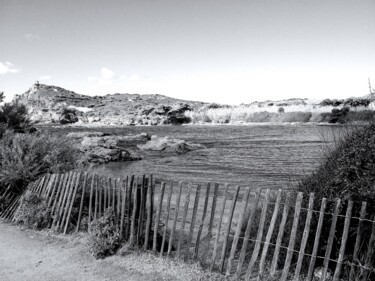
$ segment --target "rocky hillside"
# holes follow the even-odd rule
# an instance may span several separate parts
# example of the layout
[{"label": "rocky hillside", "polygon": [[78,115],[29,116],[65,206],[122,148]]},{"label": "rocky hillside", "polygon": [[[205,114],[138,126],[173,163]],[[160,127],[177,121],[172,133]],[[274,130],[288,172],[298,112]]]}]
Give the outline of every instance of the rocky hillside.
[{"label": "rocky hillside", "polygon": [[197,110],[206,104],[202,102],[187,101],[171,98],[161,95],[117,94],[102,96],[88,96],[75,93],[56,86],[47,85],[36,83],[28,91],[23,94],[15,96],[15,100],[26,105],[29,109],[32,120],[41,124],[59,123],[64,124],[73,123],[85,125],[87,124],[108,125],[147,125],[170,124],[180,124],[189,122],[184,113],[188,110]]}]

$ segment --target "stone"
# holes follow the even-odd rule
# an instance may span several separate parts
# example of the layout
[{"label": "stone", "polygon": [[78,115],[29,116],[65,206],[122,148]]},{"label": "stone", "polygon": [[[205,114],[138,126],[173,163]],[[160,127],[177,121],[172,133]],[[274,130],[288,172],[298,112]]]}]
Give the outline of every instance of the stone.
[{"label": "stone", "polygon": [[179,154],[183,154],[192,151],[207,148],[201,144],[197,144],[189,143],[183,140],[175,139],[171,139],[167,137],[160,138],[154,137],[152,137],[150,141],[149,141],[145,144],[136,146],[142,150],[147,150],[165,152],[173,152]]}]

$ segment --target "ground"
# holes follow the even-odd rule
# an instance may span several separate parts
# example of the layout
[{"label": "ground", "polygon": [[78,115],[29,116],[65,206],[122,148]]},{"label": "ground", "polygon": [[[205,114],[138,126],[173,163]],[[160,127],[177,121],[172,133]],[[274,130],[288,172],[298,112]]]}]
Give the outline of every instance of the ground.
[{"label": "ground", "polygon": [[130,253],[124,256],[119,255],[96,261],[90,253],[86,244],[87,234],[81,233],[70,236],[56,235],[48,231],[38,231],[22,228],[16,225],[0,221],[0,281],[32,281],[36,280],[41,281],[53,280],[58,281],[90,280],[101,281],[128,280],[126,281],[155,280],[222,280],[221,276],[202,270],[198,264],[186,264],[182,262],[158,257],[150,253]]}]

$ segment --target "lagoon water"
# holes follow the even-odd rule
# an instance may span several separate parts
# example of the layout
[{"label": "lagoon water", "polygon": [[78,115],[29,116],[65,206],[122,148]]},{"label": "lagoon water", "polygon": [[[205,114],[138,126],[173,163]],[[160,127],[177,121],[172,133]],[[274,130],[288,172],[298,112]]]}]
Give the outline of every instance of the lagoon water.
[{"label": "lagoon water", "polygon": [[153,173],[155,178],[167,181],[174,180],[190,181],[197,183],[212,182],[238,184],[246,186],[268,188],[290,188],[302,177],[312,172],[318,164],[326,143],[326,136],[332,135],[332,131],[340,130],[339,127],[308,125],[290,125],[264,125],[248,126],[242,125],[236,126],[232,125],[204,126],[166,126],[144,127],[108,128],[97,128],[96,131],[108,131],[129,135],[144,132],[161,136],[168,136],[206,145],[207,149],[190,152],[183,155],[150,156],[140,161],[109,163],[99,168],[101,173],[120,178],[128,174],[136,174]]}]

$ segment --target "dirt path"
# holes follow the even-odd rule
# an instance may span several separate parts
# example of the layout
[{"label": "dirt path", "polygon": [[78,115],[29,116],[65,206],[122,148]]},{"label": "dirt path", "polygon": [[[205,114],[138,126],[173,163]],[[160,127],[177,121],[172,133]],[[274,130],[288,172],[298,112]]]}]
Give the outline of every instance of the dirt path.
[{"label": "dirt path", "polygon": [[110,281],[115,280],[139,281],[144,280],[201,280],[216,279],[195,265],[188,265],[173,261],[157,258],[150,254],[131,254],[124,257],[116,256],[101,260],[95,260],[88,252],[87,246],[82,243],[82,236],[57,236],[49,233],[30,230],[23,230],[17,226],[6,223],[0,221],[0,281],[36,280],[40,281],[61,280],[71,281],[76,280],[106,280]]}]

